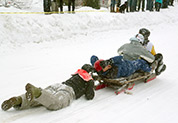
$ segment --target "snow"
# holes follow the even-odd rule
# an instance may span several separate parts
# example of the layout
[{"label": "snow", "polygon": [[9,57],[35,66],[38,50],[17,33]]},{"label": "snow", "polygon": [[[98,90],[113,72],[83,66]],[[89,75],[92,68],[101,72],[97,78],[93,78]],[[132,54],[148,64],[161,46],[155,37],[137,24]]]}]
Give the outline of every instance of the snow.
[{"label": "snow", "polygon": [[[178,69],[177,65],[178,61],[178,54],[177,50],[178,44],[178,6],[175,2],[175,6],[168,9],[161,9],[161,12],[138,12],[121,14],[119,13],[111,13],[106,9],[102,8],[104,11],[83,12],[94,9],[87,7],[78,8],[76,14],[54,14],[50,15],[36,14],[1,14],[0,17],[0,69],[0,103],[13,96],[17,96],[25,93],[25,85],[29,82],[38,87],[45,87],[54,83],[60,83],[66,80],[73,73],[84,64],[89,62],[90,56],[94,54],[104,59],[117,55],[117,49],[123,44],[129,42],[129,39],[137,33],[140,28],[144,27],[148,28],[151,32],[150,40],[154,43],[156,51],[162,53],[164,57],[164,61],[168,69],[154,80],[146,84],[142,83],[137,84],[131,91],[134,95],[127,95],[123,93],[116,96],[113,90],[108,88],[97,91],[94,100],[88,101],[83,97],[73,102],[69,107],[56,111],[49,111],[43,107],[35,108],[21,111],[17,111],[13,109],[5,112],[0,109],[0,122],[5,123],[11,122],[16,123],[22,122],[25,123],[31,122],[36,123],[42,122],[47,123],[96,123],[100,122],[105,123],[114,123],[112,122],[125,123],[177,123],[178,119],[177,115],[178,113],[178,87],[177,78]],[[42,12],[42,2],[39,0],[34,0],[33,5],[30,9],[20,10],[13,7],[8,8],[0,7],[0,12]],[[67,11],[67,7],[63,10]]]}]

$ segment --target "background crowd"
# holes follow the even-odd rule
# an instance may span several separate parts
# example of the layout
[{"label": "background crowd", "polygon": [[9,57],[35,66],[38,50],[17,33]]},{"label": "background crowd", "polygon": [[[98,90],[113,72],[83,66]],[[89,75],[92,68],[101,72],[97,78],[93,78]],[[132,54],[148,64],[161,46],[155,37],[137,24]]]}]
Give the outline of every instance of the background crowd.
[{"label": "background crowd", "polygon": [[[56,0],[50,1],[52,0],[44,0],[44,9],[45,12],[50,12],[50,9],[51,7],[53,12],[57,12],[59,11],[58,8],[60,8],[60,13],[64,13],[63,10],[63,5],[67,5],[68,7],[68,13],[75,13],[75,7],[78,6],[89,6],[93,8],[98,9],[101,7],[106,7],[110,9],[110,12],[118,12],[122,13],[129,12],[136,12],[141,11],[143,12],[147,10],[148,11],[160,11],[160,9],[164,8],[168,8],[168,6],[174,6],[174,0]],[[52,3],[48,5],[45,4],[48,1],[49,4],[49,1]],[[51,5],[52,7],[49,6]]]},{"label": "background crowd", "polygon": [[140,11],[140,10],[144,12],[145,10],[152,11],[160,11],[161,8],[168,8],[168,6],[173,6],[174,0],[129,0],[125,1],[125,3],[121,5],[121,0],[112,0],[110,1],[111,5],[110,3],[111,12],[119,12],[119,11],[118,7],[119,9],[122,5],[126,6],[124,8],[125,10],[123,11],[130,12],[135,12]]}]

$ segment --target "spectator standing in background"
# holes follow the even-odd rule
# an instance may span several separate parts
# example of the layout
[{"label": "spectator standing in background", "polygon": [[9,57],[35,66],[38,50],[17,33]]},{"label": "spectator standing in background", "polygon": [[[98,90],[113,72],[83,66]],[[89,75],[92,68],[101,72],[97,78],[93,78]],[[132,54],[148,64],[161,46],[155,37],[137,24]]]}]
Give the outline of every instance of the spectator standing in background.
[{"label": "spectator standing in background", "polygon": [[145,0],[138,0],[138,12],[140,9],[141,3],[142,5],[142,11],[144,11],[145,7]]},{"label": "spectator standing in background", "polygon": [[71,3],[72,5],[72,13],[74,13],[75,7],[75,0],[68,0],[68,10],[70,14],[71,10]]},{"label": "spectator standing in background", "polygon": [[60,7],[60,13],[64,14],[62,13],[64,13],[63,10],[63,0],[57,0],[58,4],[58,7]]},{"label": "spectator standing in background", "polygon": [[155,0],[155,10],[159,12],[163,1],[161,0]]},{"label": "spectator standing in background", "polygon": [[111,0],[111,12],[115,12],[115,7],[116,1],[115,0]]},{"label": "spectator standing in background", "polygon": [[137,0],[130,0],[130,5],[129,3],[130,8],[130,12],[132,12],[136,11],[137,4]]},{"label": "spectator standing in background", "polygon": [[153,11],[153,0],[147,0],[146,10]]}]

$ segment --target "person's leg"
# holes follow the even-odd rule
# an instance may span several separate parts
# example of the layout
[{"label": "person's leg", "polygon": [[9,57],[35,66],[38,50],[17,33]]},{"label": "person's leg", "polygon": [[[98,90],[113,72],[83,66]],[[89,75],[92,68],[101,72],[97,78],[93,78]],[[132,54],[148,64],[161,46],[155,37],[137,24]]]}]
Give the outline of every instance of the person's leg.
[{"label": "person's leg", "polygon": [[68,106],[69,105],[70,105],[75,98],[75,94],[72,88],[63,84],[55,84],[53,85],[52,85],[42,90],[42,95],[41,93],[40,97],[36,98],[36,101],[43,105],[45,107],[49,110],[58,110]]},{"label": "person's leg", "polygon": [[150,10],[150,4],[151,0],[147,0],[146,10]]},{"label": "person's leg", "polygon": [[1,106],[2,110],[6,111],[12,107],[16,106],[21,105],[22,101],[22,99],[19,95],[18,97],[13,97],[9,99],[4,101]]},{"label": "person's leg", "polygon": [[160,75],[164,70],[165,72],[166,66],[163,62],[163,57],[161,53],[159,53],[155,55],[155,60],[157,60],[158,64],[156,70],[155,68],[156,75]]},{"label": "person's leg", "polygon": [[142,71],[146,72],[150,72],[151,71],[151,67],[149,65],[145,60],[139,59],[137,60],[131,61],[133,65],[134,69],[134,71],[142,70]]},{"label": "person's leg", "polygon": [[75,10],[75,0],[72,0],[72,12],[76,11]]},{"label": "person's leg", "polygon": [[145,7],[145,0],[142,0],[142,11],[144,11]]},{"label": "person's leg", "polygon": [[[141,2],[141,0],[138,0],[138,12],[140,10]],[[143,3],[142,2],[142,4],[143,4]]]},{"label": "person's leg", "polygon": [[71,0],[68,0],[68,12],[72,11],[71,10]]},{"label": "person's leg", "polygon": [[158,11],[160,11],[161,5],[161,3],[158,3]]},{"label": "person's leg", "polygon": [[63,14],[63,0],[60,0],[60,10]]},{"label": "person's leg", "polygon": [[14,108],[17,110],[19,110],[28,109],[28,108],[40,106],[41,104],[37,102],[34,100],[30,101],[27,99],[25,94],[23,94],[23,95],[15,97],[13,97],[3,102],[1,106],[2,110],[6,111],[13,107]]},{"label": "person's leg", "polygon": [[155,2],[155,10],[158,11],[158,2]]}]

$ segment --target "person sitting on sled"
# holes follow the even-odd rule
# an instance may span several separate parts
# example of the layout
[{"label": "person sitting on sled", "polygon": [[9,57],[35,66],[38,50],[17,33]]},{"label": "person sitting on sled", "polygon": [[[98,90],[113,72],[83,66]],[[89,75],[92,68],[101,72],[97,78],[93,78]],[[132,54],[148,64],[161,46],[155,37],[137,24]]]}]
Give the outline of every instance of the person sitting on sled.
[{"label": "person sitting on sled", "polygon": [[[153,69],[150,66],[150,64],[154,62],[155,59],[153,55],[144,48],[140,42],[142,42],[144,39],[143,35],[139,34],[134,38],[134,39],[130,45],[129,44],[129,49],[126,49],[122,48],[123,50],[125,54],[121,54],[123,55],[113,57],[107,60],[98,59],[98,57],[94,55],[91,57],[90,61],[91,63],[94,67],[99,75],[99,76],[110,79],[114,79],[122,77],[126,77],[129,76],[137,71],[141,70],[144,72],[149,72]],[[136,52],[132,52],[132,56],[132,57],[129,55],[131,55],[131,52],[128,50],[131,49]],[[138,58],[136,60],[132,59],[131,58],[134,56]],[[127,60],[124,58],[129,56],[130,60]],[[129,52],[128,56],[125,52]]]},{"label": "person sitting on sled", "polygon": [[26,86],[26,93],[20,96],[14,97],[11,98],[3,102],[1,106],[2,110],[6,111],[12,107],[13,107],[20,110],[38,106],[42,106],[41,105],[45,107],[49,110],[57,110],[61,109],[70,105],[74,99],[78,99],[79,98],[83,95],[85,95],[86,99],[89,100],[93,99],[95,94],[94,91],[94,82],[92,77],[89,73],[93,71],[93,67],[91,65],[87,64],[84,64],[81,69],[78,69],[76,73],[72,75],[73,76],[66,81],[61,84],[62,83],[56,83],[58,84],[51,85],[44,89],[38,88],[29,83]]},{"label": "person sitting on sled", "polygon": [[150,53],[151,51],[151,54],[155,56],[155,58],[158,62],[157,68],[155,70],[156,75],[159,75],[166,70],[166,66],[163,62],[163,55],[160,53],[156,53],[154,46],[151,41],[147,38],[150,36],[150,31],[149,30],[145,28],[141,28],[139,31],[139,34],[142,34],[144,36],[144,40],[142,44]]}]

